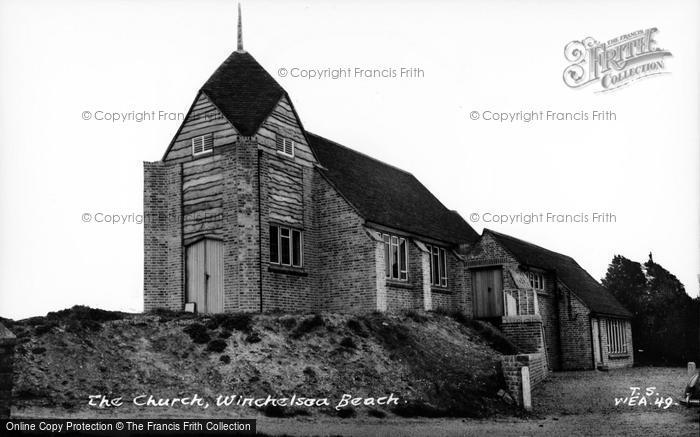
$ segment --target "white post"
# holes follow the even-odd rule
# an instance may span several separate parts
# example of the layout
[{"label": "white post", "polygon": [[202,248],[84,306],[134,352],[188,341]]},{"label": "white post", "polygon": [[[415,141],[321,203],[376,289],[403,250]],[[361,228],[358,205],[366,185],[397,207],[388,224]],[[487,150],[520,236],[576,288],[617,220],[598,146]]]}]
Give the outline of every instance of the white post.
[{"label": "white post", "polygon": [[695,374],[696,370],[696,366],[695,362],[688,362],[687,367],[688,376],[691,376]]},{"label": "white post", "polygon": [[530,376],[529,367],[525,366],[521,368],[521,382],[523,402],[523,407],[526,411],[530,411],[532,408],[531,391]]}]

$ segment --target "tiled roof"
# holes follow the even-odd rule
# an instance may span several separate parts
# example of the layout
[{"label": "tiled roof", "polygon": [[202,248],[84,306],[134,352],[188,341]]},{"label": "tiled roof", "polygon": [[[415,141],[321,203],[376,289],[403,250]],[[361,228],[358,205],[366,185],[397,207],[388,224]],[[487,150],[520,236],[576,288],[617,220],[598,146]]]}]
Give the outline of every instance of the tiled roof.
[{"label": "tiled roof", "polygon": [[478,239],[478,235],[468,223],[457,213],[448,209],[422,184],[411,174],[317,135],[307,132],[307,137],[315,155],[325,169],[320,170],[340,193],[352,204],[367,221],[417,235],[451,243],[473,243]]},{"label": "tiled roof", "polygon": [[203,86],[202,90],[223,113],[241,135],[252,136],[274,108],[285,92],[284,90],[248,52],[233,52],[219,67],[212,75]]},{"label": "tiled roof", "polygon": [[554,272],[560,281],[576,294],[592,312],[599,314],[626,317],[631,317],[631,313],[620,304],[614,296],[587,272],[571,257],[557,253],[528,242],[487,229],[483,233],[489,233],[509,252],[522,264]]}]

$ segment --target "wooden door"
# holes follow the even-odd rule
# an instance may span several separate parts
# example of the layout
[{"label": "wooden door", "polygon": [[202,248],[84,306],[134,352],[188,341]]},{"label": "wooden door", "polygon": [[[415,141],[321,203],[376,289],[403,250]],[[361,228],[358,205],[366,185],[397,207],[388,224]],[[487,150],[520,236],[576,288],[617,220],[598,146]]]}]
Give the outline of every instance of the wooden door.
[{"label": "wooden door", "polygon": [[504,315],[502,281],[502,269],[485,269],[472,272],[472,280],[474,303],[474,316],[478,318],[499,317]]},{"label": "wooden door", "polygon": [[187,283],[186,301],[196,303],[197,312],[204,313],[220,313],[224,311],[223,286],[223,245],[221,241],[209,239],[204,239],[188,246],[186,251]]}]

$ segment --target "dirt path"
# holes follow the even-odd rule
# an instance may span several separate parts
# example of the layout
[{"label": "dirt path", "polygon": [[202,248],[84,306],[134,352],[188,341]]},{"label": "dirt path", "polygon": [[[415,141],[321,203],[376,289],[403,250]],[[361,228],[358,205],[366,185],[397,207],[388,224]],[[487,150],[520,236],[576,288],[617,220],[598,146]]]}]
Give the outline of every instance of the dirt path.
[{"label": "dirt path", "polygon": [[[669,368],[635,368],[608,372],[563,372],[552,374],[548,380],[536,388],[533,394],[534,404],[533,418],[527,419],[504,418],[491,420],[444,420],[426,419],[404,420],[397,419],[289,421],[264,418],[259,421],[259,429],[267,434],[369,436],[524,436],[537,435],[598,436],[700,436],[700,409],[689,409],[676,403],[676,397],[686,385],[685,369]],[[631,387],[639,387],[640,395],[630,406]],[[655,405],[656,398],[665,401],[671,397],[673,403],[665,409],[666,402]],[[647,389],[653,395],[646,397],[646,405],[640,400]],[[614,401],[628,397],[626,403]]]}]

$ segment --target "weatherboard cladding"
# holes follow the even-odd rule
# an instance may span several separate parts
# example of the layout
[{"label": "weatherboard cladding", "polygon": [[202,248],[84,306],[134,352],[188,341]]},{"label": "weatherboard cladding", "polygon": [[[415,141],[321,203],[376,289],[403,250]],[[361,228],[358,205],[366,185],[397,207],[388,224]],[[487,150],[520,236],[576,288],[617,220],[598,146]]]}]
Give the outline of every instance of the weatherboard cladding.
[{"label": "weatherboard cladding", "polygon": [[[304,132],[313,152],[322,166],[319,170],[340,193],[369,222],[450,244],[470,244],[478,240],[478,234],[456,212],[448,210],[432,193],[411,174],[312,133]],[[212,75],[201,90],[213,103],[242,136],[253,137],[283,98],[289,99],[285,91],[249,53],[236,51],[231,54]]]},{"label": "weatherboard cladding", "polygon": [[579,297],[592,312],[603,315],[615,316],[627,318],[631,317],[631,313],[621,305],[613,295],[599,283],[572,258],[549,250],[525,241],[487,229],[485,228],[484,233],[489,233],[522,264],[543,269],[554,272],[559,280]]}]

